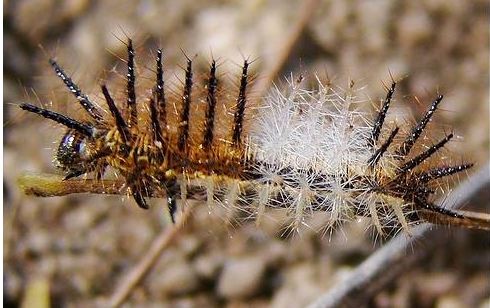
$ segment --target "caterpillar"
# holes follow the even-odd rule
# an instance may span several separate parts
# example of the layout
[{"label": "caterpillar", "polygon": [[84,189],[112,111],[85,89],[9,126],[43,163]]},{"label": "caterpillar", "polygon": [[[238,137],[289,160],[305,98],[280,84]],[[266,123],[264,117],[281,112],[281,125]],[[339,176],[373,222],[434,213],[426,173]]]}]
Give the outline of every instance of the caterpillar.
[{"label": "caterpillar", "polygon": [[411,127],[395,123],[392,127],[386,120],[396,88],[395,80],[390,86],[379,110],[373,116],[359,107],[364,103],[357,98],[353,82],[346,90],[318,81],[316,89],[310,90],[303,85],[304,77],[290,78],[286,89],[273,88],[257,107],[250,107],[251,60],[244,60],[235,93],[226,90],[227,86],[219,77],[217,61],[212,59],[206,78],[200,83],[196,82],[192,59],[187,57],[181,94],[170,95],[163,76],[163,52],[159,48],[156,53],[155,83],[146,102],[138,102],[136,92],[135,50],[129,38],[127,45],[127,67],[126,102],[116,102],[106,84],[100,87],[109,112],[104,111],[75,83],[55,60],[49,59],[50,65],[87,114],[88,120],[77,120],[62,114],[27,103],[20,104],[20,108],[54,121],[67,128],[55,155],[56,164],[64,172],[66,180],[92,173],[94,181],[101,181],[108,166],[125,182],[125,193],[131,196],[140,208],[147,209],[149,196],[166,196],[170,213],[174,216],[178,200],[196,199],[205,201],[210,208],[219,203],[226,207],[239,209],[260,220],[267,208],[284,208],[289,213],[291,230],[298,230],[313,212],[323,212],[330,217],[326,230],[357,217],[368,217],[377,232],[382,236],[391,230],[410,232],[410,226],[423,222],[458,225],[471,228],[490,229],[489,218],[447,209],[434,203],[434,195],[449,176],[466,171],[472,167],[472,163],[451,164],[439,163],[437,156],[455,134],[449,133],[434,143],[428,143],[424,137],[429,123],[443,100],[442,94],[437,96],[421,119]]}]

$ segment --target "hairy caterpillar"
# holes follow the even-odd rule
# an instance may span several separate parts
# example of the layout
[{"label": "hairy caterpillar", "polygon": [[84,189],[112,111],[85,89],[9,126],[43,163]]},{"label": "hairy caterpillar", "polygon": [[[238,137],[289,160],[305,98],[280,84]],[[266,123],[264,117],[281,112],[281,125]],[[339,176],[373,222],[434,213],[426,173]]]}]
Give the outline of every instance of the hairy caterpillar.
[{"label": "hairy caterpillar", "polygon": [[155,83],[144,108],[138,107],[136,97],[135,53],[130,39],[128,45],[126,100],[124,107],[115,101],[105,84],[100,87],[111,115],[106,115],[68,76],[53,59],[49,63],[91,118],[85,122],[24,102],[20,107],[66,126],[68,130],[62,138],[56,154],[57,165],[66,173],[65,180],[92,172],[96,181],[102,179],[108,166],[124,179],[126,191],[141,208],[148,208],[147,197],[166,196],[171,214],[176,211],[176,199],[203,199],[211,207],[218,203],[231,208],[238,208],[260,219],[267,207],[286,208],[292,220],[291,229],[297,230],[310,213],[320,211],[329,214],[329,228],[358,216],[370,217],[380,235],[391,229],[409,231],[410,225],[424,221],[454,224],[472,228],[490,229],[489,218],[449,210],[433,203],[432,198],[444,178],[471,168],[472,164],[438,164],[434,158],[443,146],[453,138],[453,133],[448,134],[434,144],[425,144],[423,133],[442,100],[442,95],[437,96],[422,118],[412,127],[406,129],[402,126],[386,127],[385,122],[396,86],[395,81],[390,87],[379,112],[373,117],[359,109],[352,84],[346,91],[318,82],[318,89],[308,90],[302,86],[302,78],[291,80],[285,92],[274,88],[256,109],[246,112],[249,95],[249,60],[244,60],[236,92],[232,97],[218,77],[216,61],[212,60],[207,78],[201,85],[195,82],[192,59],[187,58],[182,94],[168,95],[163,77],[162,50],[157,51]]}]

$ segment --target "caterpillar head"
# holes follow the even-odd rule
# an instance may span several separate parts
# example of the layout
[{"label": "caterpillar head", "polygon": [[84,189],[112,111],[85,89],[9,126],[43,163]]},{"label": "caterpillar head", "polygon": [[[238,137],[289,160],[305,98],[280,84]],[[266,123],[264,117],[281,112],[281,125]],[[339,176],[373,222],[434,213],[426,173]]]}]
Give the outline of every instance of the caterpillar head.
[{"label": "caterpillar head", "polygon": [[86,169],[86,164],[88,159],[90,155],[88,150],[89,146],[86,144],[89,142],[88,138],[75,130],[68,130],[62,138],[58,147],[55,158],[56,163],[57,167],[63,170],[70,172],[84,172]]},{"label": "caterpillar head", "polygon": [[102,176],[103,171],[106,165],[107,165],[106,158],[111,153],[109,148],[104,146],[102,141],[107,134],[105,129],[93,129],[98,133],[93,136],[88,136],[75,129],[69,129],[63,136],[59,144],[54,157],[54,163],[56,167],[66,172],[65,179],[79,176],[96,170],[96,176],[98,177]]}]

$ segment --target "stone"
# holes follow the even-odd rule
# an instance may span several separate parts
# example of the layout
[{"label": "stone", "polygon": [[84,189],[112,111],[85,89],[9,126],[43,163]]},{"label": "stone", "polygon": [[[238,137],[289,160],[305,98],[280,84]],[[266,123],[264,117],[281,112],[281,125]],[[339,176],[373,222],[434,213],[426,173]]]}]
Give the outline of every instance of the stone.
[{"label": "stone", "polygon": [[261,257],[255,256],[247,257],[233,259],[226,262],[218,281],[217,290],[218,295],[227,299],[245,298],[250,297],[256,294],[260,291],[261,283],[263,277],[266,269],[266,260]]}]

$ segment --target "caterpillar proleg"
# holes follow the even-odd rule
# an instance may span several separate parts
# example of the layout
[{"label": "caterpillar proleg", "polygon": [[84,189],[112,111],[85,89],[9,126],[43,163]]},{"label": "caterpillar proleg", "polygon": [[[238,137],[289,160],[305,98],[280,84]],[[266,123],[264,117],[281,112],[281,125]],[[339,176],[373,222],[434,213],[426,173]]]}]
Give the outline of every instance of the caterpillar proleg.
[{"label": "caterpillar proleg", "polygon": [[[455,136],[450,132],[432,143],[428,125],[443,100],[443,95],[436,96],[424,116],[412,126],[386,121],[396,88],[394,80],[388,89],[380,110],[373,114],[364,108],[366,102],[358,97],[353,81],[346,89],[315,79],[316,86],[309,90],[304,84],[304,77],[289,79],[286,88],[275,87],[254,106],[250,106],[251,61],[245,59],[235,88],[220,79],[217,62],[212,59],[207,76],[202,82],[196,79],[192,59],[187,58],[181,94],[168,96],[163,75],[163,51],[157,50],[155,82],[146,101],[136,95],[135,51],[131,39],[128,43],[126,102],[115,101],[111,89],[103,83],[101,89],[105,102],[97,104],[72,81],[56,61],[50,60],[51,66],[89,116],[88,120],[77,120],[55,112],[26,103],[19,105],[23,109],[55,121],[68,128],[60,143],[55,157],[59,167],[65,172],[65,180],[91,174],[95,183],[103,178],[106,168],[110,167],[124,180],[125,188],[119,193],[131,195],[138,207],[149,208],[147,198],[154,196],[166,196],[171,214],[175,212],[175,199],[203,199],[211,209],[218,202],[229,210],[239,209],[255,217],[259,224],[267,208],[283,208],[289,213],[291,230],[298,230],[312,213],[321,212],[330,217],[326,230],[357,217],[368,217],[380,235],[401,229],[409,233],[410,225],[425,222],[451,224],[490,230],[490,219],[449,210],[434,203],[433,196],[447,177],[471,168],[471,163],[448,164],[437,160],[442,148]],[[97,107],[106,104],[108,113]]]}]

